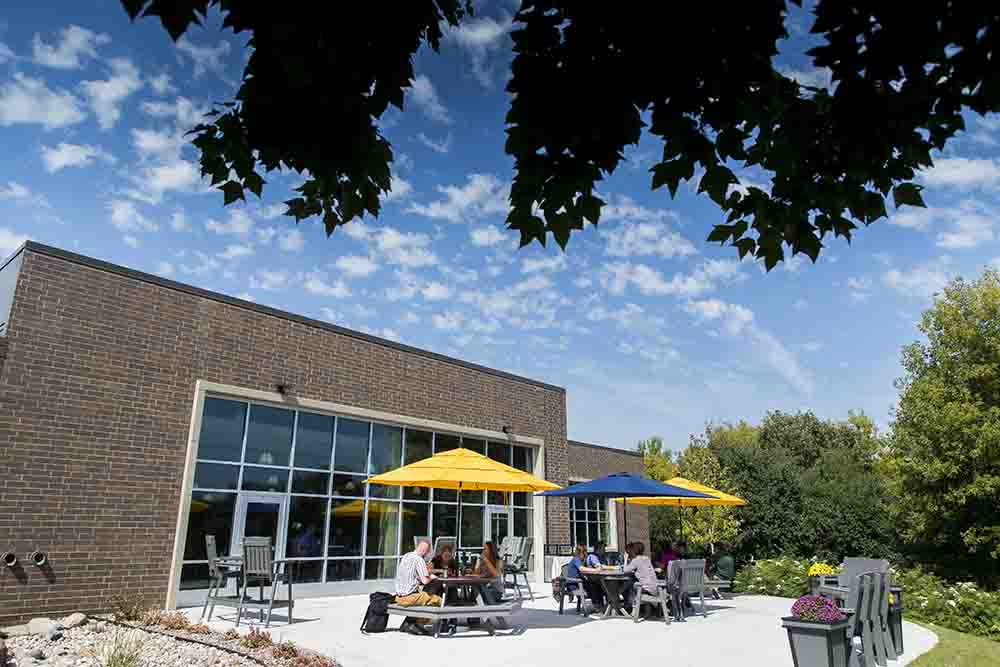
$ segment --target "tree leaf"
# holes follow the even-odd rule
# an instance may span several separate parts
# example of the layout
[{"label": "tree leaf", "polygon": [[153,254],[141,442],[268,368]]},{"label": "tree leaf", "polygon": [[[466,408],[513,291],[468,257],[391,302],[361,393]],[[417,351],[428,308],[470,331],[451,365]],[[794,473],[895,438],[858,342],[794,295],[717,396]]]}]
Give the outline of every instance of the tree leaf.
[{"label": "tree leaf", "polygon": [[927,207],[924,202],[920,193],[924,186],[911,183],[903,183],[896,186],[893,191],[894,202],[897,208],[903,205],[907,205],[921,207]]},{"label": "tree leaf", "polygon": [[245,200],[243,186],[238,182],[230,180],[223,184],[220,188],[224,194],[224,205],[228,205],[238,200]]}]

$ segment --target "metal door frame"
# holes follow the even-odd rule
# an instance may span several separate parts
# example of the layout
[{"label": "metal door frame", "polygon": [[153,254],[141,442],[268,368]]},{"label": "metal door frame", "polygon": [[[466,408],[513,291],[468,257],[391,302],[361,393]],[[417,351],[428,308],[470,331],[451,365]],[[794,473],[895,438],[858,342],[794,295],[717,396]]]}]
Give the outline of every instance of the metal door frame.
[{"label": "metal door frame", "polygon": [[275,547],[275,558],[283,558],[285,553],[289,507],[289,495],[278,492],[240,492],[238,496],[229,554],[238,554],[242,552],[241,543],[244,535],[247,506],[250,502],[255,502],[278,505],[278,512],[277,533]]}]

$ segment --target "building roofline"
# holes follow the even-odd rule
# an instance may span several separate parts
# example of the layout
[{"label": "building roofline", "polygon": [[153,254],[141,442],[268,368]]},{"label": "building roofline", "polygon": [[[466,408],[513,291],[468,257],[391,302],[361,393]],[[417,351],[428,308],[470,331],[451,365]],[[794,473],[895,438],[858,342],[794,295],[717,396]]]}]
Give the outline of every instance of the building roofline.
[{"label": "building roofline", "polygon": [[433,360],[488,374],[509,380],[525,383],[556,392],[565,393],[566,388],[419,348],[407,345],[304,316],[251,302],[140,271],[33,241],[26,241],[10,258],[25,250],[101,270],[162,287],[293,322],[321,329],[401,352],[418,355]]},{"label": "building roofline", "polygon": [[611,451],[617,453],[642,458],[643,456],[640,452],[632,450],[627,450],[609,446],[568,439],[567,441],[568,445]]}]

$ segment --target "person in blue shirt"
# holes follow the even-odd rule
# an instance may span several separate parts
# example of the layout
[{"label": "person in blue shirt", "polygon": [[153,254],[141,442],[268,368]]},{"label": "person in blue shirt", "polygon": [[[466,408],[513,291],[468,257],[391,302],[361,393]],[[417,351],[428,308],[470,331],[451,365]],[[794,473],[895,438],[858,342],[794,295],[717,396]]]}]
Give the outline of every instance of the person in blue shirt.
[{"label": "person in blue shirt", "polygon": [[600,566],[606,564],[606,555],[605,557],[606,546],[604,542],[599,541],[595,545],[594,550],[587,557],[587,567],[600,568]]},{"label": "person in blue shirt", "polygon": [[590,565],[592,555],[588,555],[586,547],[582,545],[578,545],[575,550],[574,559],[569,563],[568,573],[571,578],[582,580],[584,590],[596,610],[604,611],[604,594],[599,582],[589,578],[583,579],[580,574],[599,573],[600,564],[598,560],[597,566]]}]

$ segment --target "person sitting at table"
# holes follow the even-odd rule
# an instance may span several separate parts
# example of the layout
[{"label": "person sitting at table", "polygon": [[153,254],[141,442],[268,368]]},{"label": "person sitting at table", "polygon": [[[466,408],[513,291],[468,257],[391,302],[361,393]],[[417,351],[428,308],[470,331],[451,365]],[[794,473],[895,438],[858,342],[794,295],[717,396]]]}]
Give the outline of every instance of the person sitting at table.
[{"label": "person sitting at table", "polygon": [[669,567],[669,563],[674,560],[678,560],[679,557],[673,548],[673,545],[669,542],[667,542],[657,560],[657,565],[666,573]]},{"label": "person sitting at table", "polygon": [[502,601],[503,581],[503,564],[499,557],[497,549],[492,541],[487,541],[484,545],[483,549],[474,569],[474,574],[490,580],[490,583],[483,587],[483,594],[485,604],[498,604]]},{"label": "person sitting at table", "polygon": [[[421,539],[412,552],[407,553],[400,559],[394,583],[396,604],[406,607],[413,606],[429,606],[438,605],[442,602],[439,594],[429,591],[436,578],[433,574],[428,573],[425,559],[431,547],[429,540]],[[424,622],[408,616],[404,620],[399,630],[413,634],[430,634],[423,626]]]},{"label": "person sitting at table", "polygon": [[[629,547],[630,558],[624,569],[624,574],[632,574],[647,594],[658,595],[659,582],[650,560],[645,554],[645,546],[640,542],[633,542]],[[632,605],[631,597],[634,592],[630,589],[626,589],[627,607]]]},{"label": "person sitting at table", "polygon": [[437,555],[431,561],[432,571],[447,576],[455,576],[458,572],[458,564],[453,555],[453,548],[449,545],[445,545]]},{"label": "person sitting at table", "polygon": [[[735,576],[735,561],[732,555],[728,551],[725,545],[720,545],[714,565],[713,574],[715,579],[731,582]],[[718,587],[714,587],[711,592],[712,596],[718,600],[723,598]]]},{"label": "person sitting at table", "polygon": [[575,549],[573,559],[570,564],[569,573],[571,578],[581,579],[584,591],[592,603],[595,611],[603,611],[605,604],[603,589],[599,581],[581,576],[581,574],[599,574],[601,570],[601,563],[595,554],[588,554],[585,546],[579,544]]},{"label": "person sitting at table", "polygon": [[606,546],[604,542],[598,541],[595,545],[593,551],[587,557],[587,566],[590,567],[598,568],[602,565],[607,564],[606,559]]}]

